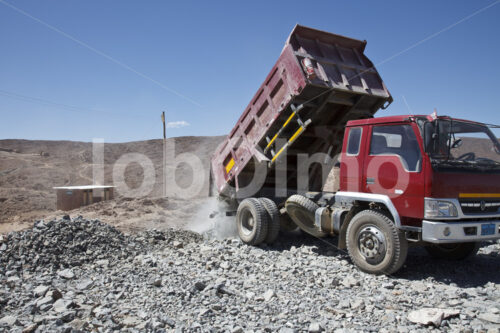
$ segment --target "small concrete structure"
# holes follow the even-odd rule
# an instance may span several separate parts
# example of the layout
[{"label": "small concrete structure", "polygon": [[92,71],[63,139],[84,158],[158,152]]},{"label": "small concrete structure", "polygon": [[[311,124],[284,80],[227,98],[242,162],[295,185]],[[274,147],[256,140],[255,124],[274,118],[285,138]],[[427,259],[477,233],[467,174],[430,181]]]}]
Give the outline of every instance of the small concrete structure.
[{"label": "small concrete structure", "polygon": [[85,185],[83,186],[72,186],[52,187],[56,190],[57,198],[57,209],[60,210],[66,211],[74,209],[94,203],[102,201],[113,199],[113,190],[114,186],[96,185]]}]

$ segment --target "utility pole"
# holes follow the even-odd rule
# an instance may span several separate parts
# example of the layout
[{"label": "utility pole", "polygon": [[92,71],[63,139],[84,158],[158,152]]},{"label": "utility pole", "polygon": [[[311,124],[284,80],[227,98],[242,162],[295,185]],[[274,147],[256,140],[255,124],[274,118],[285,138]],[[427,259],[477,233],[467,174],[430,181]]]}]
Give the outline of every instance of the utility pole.
[{"label": "utility pole", "polygon": [[165,117],[165,113],[163,110],[161,117],[163,125],[163,138],[165,141],[166,137],[166,130]]},{"label": "utility pole", "polygon": [[163,169],[162,167],[163,173],[163,197],[166,197],[166,174],[165,176],[166,170],[166,151],[165,153],[166,147],[166,130],[165,117],[165,113],[163,110],[161,117],[161,118],[163,125]]}]

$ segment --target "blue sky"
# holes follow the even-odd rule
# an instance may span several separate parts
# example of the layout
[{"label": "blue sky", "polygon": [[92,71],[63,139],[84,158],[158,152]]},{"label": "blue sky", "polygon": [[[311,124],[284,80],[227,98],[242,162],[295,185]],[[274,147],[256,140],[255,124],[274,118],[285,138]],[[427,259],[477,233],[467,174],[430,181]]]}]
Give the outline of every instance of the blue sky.
[{"label": "blue sky", "polygon": [[[499,44],[500,22],[500,1],[485,0],[475,1],[248,1],[244,2],[230,1],[24,1],[0,0],[0,138],[10,138],[89,141],[93,138],[104,138],[107,143],[161,138],[162,133],[160,115],[164,109],[169,122],[184,122],[190,125],[167,129],[167,136],[202,135],[220,135],[228,133],[278,57],[289,33],[296,23],[368,41],[366,53],[375,65],[489,5],[494,5],[478,14],[377,67],[395,101],[387,110],[379,112],[378,116],[414,113],[429,114],[436,108],[442,114],[500,124],[500,108],[498,102],[500,83]],[[89,46],[92,50],[5,5],[4,1]],[[174,89],[181,97],[167,89]]]}]

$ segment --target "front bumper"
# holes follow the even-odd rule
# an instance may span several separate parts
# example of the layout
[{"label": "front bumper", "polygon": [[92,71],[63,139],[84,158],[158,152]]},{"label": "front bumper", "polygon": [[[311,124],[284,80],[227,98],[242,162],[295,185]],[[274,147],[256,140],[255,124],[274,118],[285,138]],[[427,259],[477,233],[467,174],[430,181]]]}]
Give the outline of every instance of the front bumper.
[{"label": "front bumper", "polygon": [[[424,220],[422,224],[422,240],[431,243],[452,243],[473,242],[500,239],[500,220],[490,221],[479,221],[457,222],[449,221],[445,222],[441,221],[432,221]],[[494,227],[493,234],[486,234],[488,229],[490,231]]]}]

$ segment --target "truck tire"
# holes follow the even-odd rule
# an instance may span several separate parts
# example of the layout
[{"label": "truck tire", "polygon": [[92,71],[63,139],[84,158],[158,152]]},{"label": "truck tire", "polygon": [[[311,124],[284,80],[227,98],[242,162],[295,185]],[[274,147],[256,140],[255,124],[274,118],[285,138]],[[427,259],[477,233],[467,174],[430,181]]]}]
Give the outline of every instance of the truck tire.
[{"label": "truck tire", "polygon": [[431,257],[439,259],[454,260],[462,260],[475,255],[479,249],[479,243],[475,242],[469,242],[465,243],[460,243],[438,244],[432,244],[424,247]]},{"label": "truck tire", "polygon": [[268,227],[268,214],[265,208],[259,200],[254,198],[248,198],[241,202],[238,207],[236,216],[239,238],[245,243],[251,245],[257,245],[263,242],[266,238]]},{"label": "truck tire", "polygon": [[387,215],[382,212],[374,210],[364,210],[354,216],[347,228],[347,247],[350,258],[360,270],[373,274],[392,274],[401,268],[405,261],[407,256],[408,246],[404,233],[397,229],[393,222]]},{"label": "truck tire", "polygon": [[266,198],[259,198],[259,200],[264,207],[267,212],[268,216],[268,225],[267,234],[265,239],[265,243],[270,244],[274,243],[277,238],[279,234],[280,228],[280,221],[279,212],[276,204],[273,200]]},{"label": "truck tire", "polygon": [[323,237],[327,235],[326,233],[322,232],[320,228],[315,225],[315,211],[320,207],[311,200],[301,195],[293,195],[288,198],[285,204],[286,211],[292,220],[305,232],[315,237]]}]

